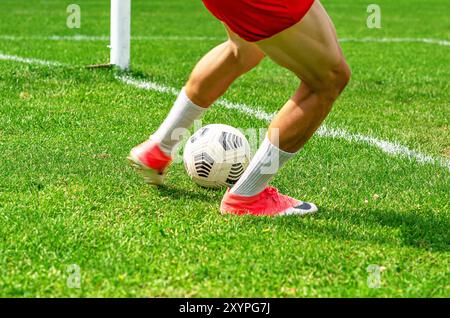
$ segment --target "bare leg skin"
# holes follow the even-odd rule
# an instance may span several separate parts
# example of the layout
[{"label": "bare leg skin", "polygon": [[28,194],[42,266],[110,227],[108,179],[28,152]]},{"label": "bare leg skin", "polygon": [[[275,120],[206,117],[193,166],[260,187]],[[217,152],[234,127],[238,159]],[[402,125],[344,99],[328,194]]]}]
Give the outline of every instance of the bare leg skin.
[{"label": "bare leg skin", "polygon": [[[223,43],[212,50],[200,60],[194,69],[186,85],[186,93],[195,104],[207,108],[223,95],[232,83],[240,76],[255,67],[264,58],[265,54],[278,64],[292,71],[302,82],[299,88],[276,116],[270,125],[269,134],[271,141],[285,151],[290,152],[296,152],[308,141],[329,113],[334,102],[348,83],[350,76],[350,71],[337,40],[335,28],[320,2],[316,1],[306,16],[299,23],[269,39],[253,43],[245,41],[228,29],[229,40]],[[272,140],[270,132],[273,128],[279,130],[279,140]]]},{"label": "bare leg skin", "polygon": [[273,144],[278,144],[278,140],[272,140],[270,133],[271,129],[279,129],[279,147],[286,152],[296,152],[308,141],[329,113],[334,102],[344,89],[350,78],[350,71],[338,42],[333,24],[319,1],[316,1],[308,13],[301,22],[269,39],[257,42],[260,49],[275,62],[293,72],[301,79],[302,83],[291,99],[287,102],[271,123],[269,133],[269,138]]},{"label": "bare leg skin", "polygon": [[162,184],[164,171],[171,162],[173,150],[179,143],[179,139],[171,137],[175,130],[189,128],[196,119],[200,118],[206,109],[218,99],[238,77],[255,67],[266,55],[254,44],[246,42],[230,33],[228,40],[212,50],[198,62],[184,88],[179,94],[169,113],[156,132],[154,132],[148,140],[133,148],[130,153],[129,158],[130,163],[143,175],[147,183],[158,185]]},{"label": "bare leg skin", "polygon": [[201,59],[195,67],[185,87],[187,96],[196,104],[202,107],[207,108],[223,95],[232,83],[240,76],[255,67],[264,57],[264,53],[255,44],[247,42],[241,39],[236,35],[229,32],[229,40],[223,43],[212,50]]},{"label": "bare leg skin", "polygon": [[[173,143],[166,140],[173,130],[179,126],[179,118],[187,118],[186,114],[200,115],[223,94],[238,77],[252,69],[267,55],[275,62],[293,72],[301,81],[301,85],[273,120],[269,128],[269,135],[260,147],[239,181],[225,194],[221,204],[221,213],[248,214],[260,216],[303,215],[314,213],[318,210],[314,204],[301,201],[281,194],[275,188],[267,186],[278,171],[311,137],[329,113],[333,104],[349,81],[350,72],[338,43],[334,26],[319,1],[317,0],[302,21],[272,37],[255,43],[246,42],[228,29],[229,40],[215,48],[202,58],[193,71],[185,87],[164,123],[152,137],[160,143],[149,143],[148,148],[144,143],[143,154],[148,149],[156,153],[153,157],[162,158],[165,167],[152,167],[149,160],[148,169],[162,174],[169,161],[162,155],[158,156],[158,150],[168,152],[173,149]],[[262,171],[262,167],[268,162],[274,162],[277,158],[278,166],[271,171]],[[147,155],[132,161],[140,163],[148,157]],[[190,121],[182,126],[189,125]]]}]

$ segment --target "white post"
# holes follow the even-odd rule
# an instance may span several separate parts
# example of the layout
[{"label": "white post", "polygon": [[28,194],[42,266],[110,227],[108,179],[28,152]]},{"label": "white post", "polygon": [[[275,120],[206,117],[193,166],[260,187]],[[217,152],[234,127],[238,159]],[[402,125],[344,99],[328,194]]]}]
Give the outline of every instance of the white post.
[{"label": "white post", "polygon": [[130,66],[130,47],[131,25],[131,0],[111,0],[111,23],[110,46],[111,51],[110,54],[110,63],[124,70],[128,69]]}]

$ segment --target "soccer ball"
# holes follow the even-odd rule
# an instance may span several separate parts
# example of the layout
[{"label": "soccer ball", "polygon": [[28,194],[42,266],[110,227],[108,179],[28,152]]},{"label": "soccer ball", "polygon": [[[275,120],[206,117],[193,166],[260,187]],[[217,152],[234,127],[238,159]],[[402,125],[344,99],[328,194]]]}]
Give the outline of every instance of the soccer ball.
[{"label": "soccer ball", "polygon": [[250,160],[250,147],[248,142],[244,135],[237,129],[228,125],[216,124],[212,124],[199,129],[195,134],[190,137],[185,147],[183,158],[185,167],[188,174],[194,182],[201,186],[211,188],[228,187],[232,187],[239,179],[248,165]]}]

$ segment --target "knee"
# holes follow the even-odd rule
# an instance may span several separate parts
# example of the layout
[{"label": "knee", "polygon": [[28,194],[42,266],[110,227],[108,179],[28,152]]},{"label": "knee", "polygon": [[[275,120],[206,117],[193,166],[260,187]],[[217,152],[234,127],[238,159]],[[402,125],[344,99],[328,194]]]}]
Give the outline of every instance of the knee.
[{"label": "knee", "polygon": [[338,84],[337,87],[339,90],[339,95],[343,91],[350,81],[351,77],[351,70],[349,66],[345,60],[344,59],[341,63],[340,67]]},{"label": "knee", "polygon": [[337,99],[341,94],[350,81],[351,75],[351,69],[347,63],[344,59],[334,67],[329,70],[324,78],[320,80],[322,86],[320,89],[325,97],[333,101]]},{"label": "knee", "polygon": [[230,54],[234,60],[236,64],[237,69],[240,74],[244,74],[257,66],[262,60],[265,56],[263,52],[259,50],[256,46],[245,44],[246,45],[241,45],[230,40],[228,42],[228,47]]}]

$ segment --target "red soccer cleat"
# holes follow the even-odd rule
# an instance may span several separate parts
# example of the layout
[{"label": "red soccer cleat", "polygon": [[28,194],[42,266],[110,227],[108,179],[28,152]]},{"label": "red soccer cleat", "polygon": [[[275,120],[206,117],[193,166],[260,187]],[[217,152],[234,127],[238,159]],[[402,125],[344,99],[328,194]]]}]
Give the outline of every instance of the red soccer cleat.
[{"label": "red soccer cleat", "polygon": [[164,172],[168,165],[171,163],[172,159],[171,157],[166,155],[160,148],[158,143],[150,140],[148,140],[143,143],[139,145],[132,149],[128,158],[130,163],[137,171],[143,175],[145,181],[150,184],[155,185],[162,185],[164,177]]},{"label": "red soccer cleat", "polygon": [[222,214],[227,214],[265,216],[269,216],[273,217],[277,216],[300,215],[304,215],[314,213],[318,211],[317,206],[312,203],[308,203],[297,200],[285,195],[280,194],[276,188],[268,187],[256,196],[249,197],[233,194],[228,189],[222,201],[220,210]]}]

